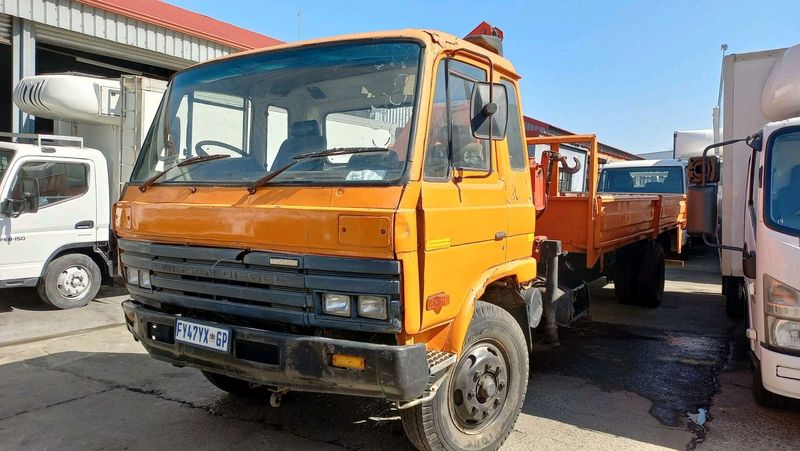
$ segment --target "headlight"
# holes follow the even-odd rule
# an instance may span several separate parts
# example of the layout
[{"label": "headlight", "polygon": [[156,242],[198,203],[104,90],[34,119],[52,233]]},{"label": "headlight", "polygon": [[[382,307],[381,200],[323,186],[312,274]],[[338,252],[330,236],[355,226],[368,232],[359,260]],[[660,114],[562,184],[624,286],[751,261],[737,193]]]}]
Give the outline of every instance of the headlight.
[{"label": "headlight", "polygon": [[126,275],[128,284],[138,286],[139,284],[139,270],[135,268],[131,268],[129,267],[127,268],[126,269]]},{"label": "headlight", "polygon": [[141,270],[140,273],[140,287],[148,289],[152,288],[151,282],[150,271],[146,270]]},{"label": "headlight", "polygon": [[377,296],[368,296],[358,296],[358,312],[359,316],[369,318],[385,320],[388,317],[387,312],[387,303],[386,298]]},{"label": "headlight", "polygon": [[323,312],[327,314],[345,317],[351,317],[351,297],[347,295],[330,293],[323,293]]},{"label": "headlight", "polygon": [[800,322],[772,317],[768,317],[768,326],[770,341],[772,345],[784,348],[800,350]]},{"label": "headlight", "polygon": [[800,292],[797,290],[781,282],[766,274],[764,276],[764,285],[765,313],[771,315],[794,318],[800,318]]}]

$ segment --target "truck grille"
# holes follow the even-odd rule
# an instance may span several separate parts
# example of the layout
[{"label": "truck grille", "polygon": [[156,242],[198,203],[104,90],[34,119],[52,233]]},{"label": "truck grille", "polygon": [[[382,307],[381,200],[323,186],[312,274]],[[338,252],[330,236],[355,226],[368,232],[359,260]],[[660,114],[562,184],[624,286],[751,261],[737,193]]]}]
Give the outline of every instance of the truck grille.
[{"label": "truck grille", "polygon": [[[381,332],[396,332],[400,330],[400,266],[399,261],[284,254],[204,247],[169,245],[119,239],[122,263],[127,268],[149,271],[150,287],[127,285],[134,299],[157,308],[164,304],[267,321],[273,321],[306,326],[328,326],[357,330]],[[321,313],[319,300],[323,292],[353,294],[385,295],[389,301],[390,318],[386,320],[373,320],[361,318],[332,318]]]}]

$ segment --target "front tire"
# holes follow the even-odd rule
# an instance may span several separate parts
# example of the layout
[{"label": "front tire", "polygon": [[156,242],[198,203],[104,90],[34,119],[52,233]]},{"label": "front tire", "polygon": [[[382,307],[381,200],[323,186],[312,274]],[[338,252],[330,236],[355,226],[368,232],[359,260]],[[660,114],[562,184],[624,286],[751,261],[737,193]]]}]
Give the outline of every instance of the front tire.
[{"label": "front tire", "polygon": [[780,409],[785,407],[787,398],[778,394],[771,392],[764,387],[761,375],[761,370],[757,360],[754,357],[754,362],[752,366],[752,374],[753,378],[751,387],[753,396],[757,404],[763,407],[771,409]]},{"label": "front tire", "polygon": [[37,286],[38,295],[45,303],[60,309],[69,309],[83,307],[96,297],[102,281],[102,275],[99,267],[89,256],[82,254],[67,254],[53,260],[48,266],[44,276]]},{"label": "front tire", "polygon": [[269,393],[268,387],[262,385],[254,384],[248,381],[231,377],[226,375],[200,370],[204,377],[212,384],[218,388],[235,396],[243,398],[251,398],[265,396]]},{"label": "front tire", "polygon": [[410,441],[420,450],[497,450],[507,438],[518,418],[527,388],[529,366],[526,339],[518,323],[512,315],[498,306],[478,300],[464,343],[462,354],[434,399],[405,410],[401,410],[403,426]]}]

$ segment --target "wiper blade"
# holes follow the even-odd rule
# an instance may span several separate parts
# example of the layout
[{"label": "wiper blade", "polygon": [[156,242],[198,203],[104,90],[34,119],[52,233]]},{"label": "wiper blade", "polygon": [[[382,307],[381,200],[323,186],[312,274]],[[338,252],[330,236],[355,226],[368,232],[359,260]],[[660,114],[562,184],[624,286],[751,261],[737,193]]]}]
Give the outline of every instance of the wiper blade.
[{"label": "wiper blade", "polygon": [[276,177],[293,166],[301,160],[295,157],[295,159],[282,167],[270,172],[261,178],[253,182],[247,189],[248,193],[252,195],[255,194],[258,188],[263,186]]},{"label": "wiper blade", "polygon": [[390,150],[382,147],[352,147],[348,148],[335,148],[322,151],[300,154],[293,157],[293,161],[255,181],[247,188],[250,195],[255,194],[257,189],[265,185],[270,181],[299,162],[306,159],[330,156],[374,152],[382,152]]},{"label": "wiper blade", "polygon": [[202,162],[215,160],[229,157],[229,155],[219,154],[215,154],[213,155],[200,155],[189,158],[166,169],[155,174],[140,184],[139,189],[141,192],[145,192],[147,188],[155,183],[159,179],[174,168],[186,166]]},{"label": "wiper blade", "polygon": [[321,151],[302,154],[292,157],[296,160],[301,160],[311,158],[331,156],[375,152],[382,152],[389,151],[389,149],[381,147],[349,147],[345,148],[334,148]]}]

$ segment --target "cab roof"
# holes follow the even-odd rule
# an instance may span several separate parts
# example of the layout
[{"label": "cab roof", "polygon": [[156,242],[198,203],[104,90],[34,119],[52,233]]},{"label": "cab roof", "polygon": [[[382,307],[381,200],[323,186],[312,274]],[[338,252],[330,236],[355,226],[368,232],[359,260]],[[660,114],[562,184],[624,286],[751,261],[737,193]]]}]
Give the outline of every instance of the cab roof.
[{"label": "cab roof", "polygon": [[688,164],[686,160],[674,159],[657,159],[653,160],[638,160],[628,161],[609,163],[603,166],[605,168],[619,168],[642,167],[686,166]]},{"label": "cab roof", "polygon": [[[232,54],[198,64],[192,67],[208,64],[224,60],[233,59],[248,55],[272,52],[295,48],[340,42],[389,39],[409,39],[422,42],[425,46],[425,51],[438,53],[442,51],[453,50],[460,48],[464,48],[488,58],[497,70],[516,79],[520,78],[510,61],[503,57],[493,52],[450,34],[434,30],[416,29],[395,30],[350,34],[299,41],[266,47],[249,51]],[[469,53],[463,55],[470,57]]]}]

